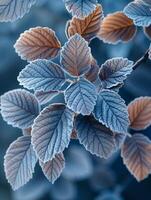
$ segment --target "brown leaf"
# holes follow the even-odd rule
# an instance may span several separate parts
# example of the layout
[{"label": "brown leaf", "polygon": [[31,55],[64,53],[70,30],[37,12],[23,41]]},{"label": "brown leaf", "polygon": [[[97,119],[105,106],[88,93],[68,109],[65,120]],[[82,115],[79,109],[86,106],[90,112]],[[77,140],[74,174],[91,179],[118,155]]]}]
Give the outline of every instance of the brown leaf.
[{"label": "brown leaf", "polygon": [[91,67],[89,71],[85,74],[86,79],[90,81],[91,82],[95,82],[98,77],[99,67],[96,60],[93,58],[92,57]]},{"label": "brown leaf", "polygon": [[136,99],[128,105],[128,109],[130,122],[131,123],[130,127],[136,130],[141,130],[146,128],[151,125],[151,97],[141,97]]},{"label": "brown leaf", "polygon": [[53,30],[46,27],[35,27],[37,28],[32,28],[24,32],[17,41],[15,45],[14,46],[19,56],[23,59],[30,61],[37,59],[47,59],[54,58],[58,53],[61,47],[61,45],[55,34],[55,33]]},{"label": "brown leaf", "polygon": [[127,17],[124,13],[120,12],[116,12],[116,13],[111,14],[104,18],[103,22],[101,24],[100,30],[98,34],[99,38],[103,40],[104,42],[111,43],[115,44],[116,43],[121,41],[126,42],[130,40],[134,37],[135,34],[137,29],[132,20]]},{"label": "brown leaf", "polygon": [[144,179],[150,174],[151,170],[151,141],[145,136],[141,134],[135,134],[131,137],[127,137],[122,147],[121,156],[123,157],[123,161],[124,163],[127,167],[130,172],[134,175],[138,182]]},{"label": "brown leaf", "polygon": [[79,34],[88,41],[94,38],[98,32],[99,31],[101,22],[103,17],[103,13],[102,6],[100,5],[98,5],[94,11],[88,16],[83,19],[79,19],[75,17],[71,18],[73,19],[67,23],[66,30],[67,37],[70,37],[77,33]]},{"label": "brown leaf", "polygon": [[71,139],[78,139],[77,134],[76,128],[75,130],[74,128],[71,134]]}]

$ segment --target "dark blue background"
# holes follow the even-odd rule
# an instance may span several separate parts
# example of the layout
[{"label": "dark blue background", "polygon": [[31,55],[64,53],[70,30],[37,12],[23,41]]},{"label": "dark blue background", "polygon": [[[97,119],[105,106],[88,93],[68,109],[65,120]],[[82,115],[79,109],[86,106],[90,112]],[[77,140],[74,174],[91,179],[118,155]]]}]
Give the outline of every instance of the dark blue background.
[{"label": "dark blue background", "polygon": [[[7,148],[11,142],[21,135],[21,131],[8,126],[0,117],[0,200],[46,200],[50,199],[55,200],[75,200],[104,200],[102,195],[113,193],[121,195],[118,199],[131,200],[151,200],[151,176],[140,183],[137,183],[124,166],[120,157],[120,152],[114,155],[108,162],[91,155],[83,148],[79,146],[78,142],[72,142],[68,151],[66,149],[66,157],[69,163],[68,169],[69,171],[64,173],[62,177],[58,180],[54,186],[48,183],[38,166],[36,168],[36,172],[33,180],[26,186],[16,192],[13,192],[6,180],[3,167],[3,158]],[[72,17],[67,12],[62,1],[63,0],[39,0],[39,4],[31,9],[30,13],[26,15],[23,19],[13,23],[0,23],[0,95],[9,90],[19,87],[16,77],[21,69],[26,65],[26,62],[21,60],[17,55],[13,47],[16,40],[22,32],[32,27],[41,26],[47,26],[55,30],[63,45],[66,40],[64,29],[67,20]],[[128,43],[121,43],[117,45],[113,45],[105,44],[97,39],[94,39],[91,44],[93,56],[97,59],[100,65],[106,60],[110,58],[119,56],[126,57],[134,61],[141,57],[149,46],[151,42],[145,36],[142,28],[138,28],[138,31],[134,39]],[[137,70],[132,73],[126,81],[124,86],[120,91],[121,96],[125,99],[127,104],[136,97],[143,96],[151,96],[151,61],[146,61],[148,62],[140,66]],[[112,12],[123,10],[124,6],[130,1],[116,0],[103,0],[99,2],[103,5],[105,15]],[[151,128],[149,128],[143,133],[151,138]],[[110,198],[106,198],[105,200],[114,200],[113,196]],[[79,178],[73,177],[74,172]],[[85,174],[85,178],[82,179],[82,174]],[[73,147],[75,152],[71,152]],[[83,160],[83,162],[79,162],[79,160]]]}]

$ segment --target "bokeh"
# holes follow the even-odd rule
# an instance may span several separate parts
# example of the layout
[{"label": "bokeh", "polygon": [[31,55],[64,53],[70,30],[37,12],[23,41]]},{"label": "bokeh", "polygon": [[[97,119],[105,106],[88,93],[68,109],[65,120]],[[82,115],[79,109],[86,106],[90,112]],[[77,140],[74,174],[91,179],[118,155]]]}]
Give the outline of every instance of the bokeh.
[{"label": "bokeh", "polygon": [[[35,174],[33,178],[27,185],[15,192],[13,192],[5,177],[3,163],[5,153],[10,143],[23,133],[19,130],[7,125],[0,116],[0,200],[135,200],[151,200],[151,176],[140,183],[137,182],[127,170],[120,157],[120,152],[115,153],[109,160],[104,160],[90,154],[76,141],[72,141],[68,150],[65,151],[66,163],[66,167],[61,177],[56,182],[54,185],[50,184],[46,179],[37,164],[35,171]],[[64,44],[67,39],[65,33],[66,22],[71,18],[70,14],[66,11],[64,4],[62,0],[39,0],[36,6],[31,9],[30,13],[26,14],[23,18],[13,23],[0,23],[0,95],[11,89],[19,88],[19,85],[17,81],[17,76],[21,70],[26,64],[15,52],[13,46],[20,34],[31,27],[42,26],[46,26],[52,28],[56,33],[62,44]],[[100,65],[109,58],[122,56],[123,57],[127,57],[131,60],[135,61],[143,55],[150,44],[149,40],[144,34],[142,28],[138,28],[138,32],[132,41],[115,45],[106,44],[95,38],[91,43],[92,53]],[[127,104],[136,97],[143,96],[151,96],[151,61],[148,61],[144,64],[143,64],[129,76],[124,85],[120,91],[121,96],[124,98]],[[106,14],[122,10],[129,1],[127,0],[100,0],[104,10],[105,16]],[[150,138],[151,138],[151,127],[142,132]]]}]

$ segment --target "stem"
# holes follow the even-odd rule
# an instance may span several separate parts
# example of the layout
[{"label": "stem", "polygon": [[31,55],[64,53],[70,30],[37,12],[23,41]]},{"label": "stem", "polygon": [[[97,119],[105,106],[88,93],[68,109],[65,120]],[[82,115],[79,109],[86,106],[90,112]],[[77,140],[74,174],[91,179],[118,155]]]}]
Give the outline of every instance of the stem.
[{"label": "stem", "polygon": [[142,57],[135,62],[133,66],[133,70],[137,69],[141,64],[146,63],[149,58],[149,48]]}]

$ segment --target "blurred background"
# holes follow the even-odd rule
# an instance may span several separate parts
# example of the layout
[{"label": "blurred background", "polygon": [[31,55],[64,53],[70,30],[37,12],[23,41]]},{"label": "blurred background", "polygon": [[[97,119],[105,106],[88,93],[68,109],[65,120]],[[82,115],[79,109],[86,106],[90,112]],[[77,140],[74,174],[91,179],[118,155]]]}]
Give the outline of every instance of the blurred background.
[{"label": "blurred background", "polygon": [[[120,152],[118,152],[112,156],[109,160],[103,160],[91,155],[76,141],[72,141],[69,148],[65,153],[66,162],[66,167],[60,179],[53,185],[48,182],[42,173],[40,168],[36,166],[34,178],[27,185],[15,192],[13,192],[5,177],[3,166],[4,155],[10,143],[23,133],[19,130],[9,126],[0,118],[0,200],[135,200],[151,200],[151,176],[140,183],[137,183],[127,170],[120,157]],[[20,34],[31,27],[42,26],[46,26],[52,28],[56,33],[63,45],[66,40],[65,31],[65,27],[67,20],[71,18],[70,14],[66,10],[62,0],[39,0],[39,1],[24,18],[14,23],[0,23],[0,95],[9,90],[14,89],[19,87],[17,80],[17,77],[22,68],[24,68],[27,63],[19,58],[14,50],[13,46]],[[90,45],[92,48],[92,53],[100,65],[107,59],[118,56],[127,57],[131,60],[135,61],[144,54],[150,43],[149,39],[144,35],[143,30],[139,28],[136,36],[130,43],[121,43],[117,45],[111,45],[105,44],[97,39],[93,40]],[[124,87],[120,91],[121,96],[124,98],[127,104],[136,97],[143,96],[151,96],[151,61],[149,61],[141,66],[131,74],[125,83]],[[122,10],[129,1],[127,0],[100,0],[104,10],[104,15],[117,11]],[[143,133],[151,138],[151,128],[149,128]]]}]

